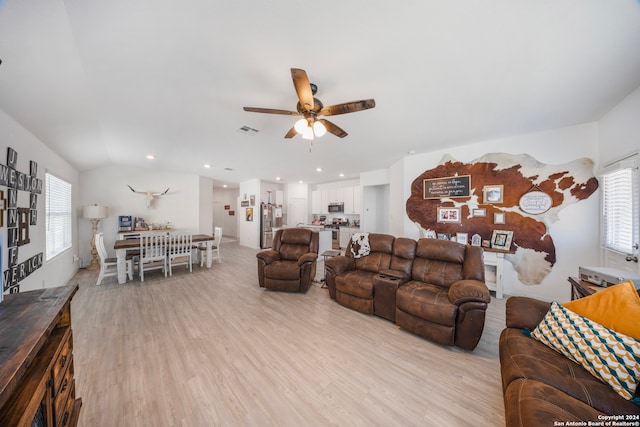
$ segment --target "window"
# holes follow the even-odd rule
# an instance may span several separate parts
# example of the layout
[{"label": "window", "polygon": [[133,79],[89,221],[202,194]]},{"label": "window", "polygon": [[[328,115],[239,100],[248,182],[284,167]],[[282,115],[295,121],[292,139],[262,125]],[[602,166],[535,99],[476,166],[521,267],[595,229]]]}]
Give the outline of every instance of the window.
[{"label": "window", "polygon": [[72,236],[72,188],[71,184],[46,172],[45,177],[46,205],[46,261],[50,260],[67,249],[71,248]]},{"label": "window", "polygon": [[603,221],[602,228],[603,248],[626,254],[636,253],[638,238],[638,170],[636,164],[637,154],[626,159],[609,166],[602,177],[603,190],[602,203],[602,217]]}]

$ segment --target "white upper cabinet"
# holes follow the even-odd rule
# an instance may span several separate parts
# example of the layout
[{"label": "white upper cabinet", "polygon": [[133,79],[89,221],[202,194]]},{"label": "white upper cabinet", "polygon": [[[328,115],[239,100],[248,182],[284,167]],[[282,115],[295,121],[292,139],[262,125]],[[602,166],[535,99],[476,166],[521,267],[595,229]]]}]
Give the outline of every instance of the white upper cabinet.
[{"label": "white upper cabinet", "polygon": [[313,191],[312,192],[312,214],[320,214],[324,212],[322,208],[321,190],[315,190]]},{"label": "white upper cabinet", "polygon": [[361,214],[362,208],[362,186],[351,186],[343,188],[344,200],[344,214]]}]

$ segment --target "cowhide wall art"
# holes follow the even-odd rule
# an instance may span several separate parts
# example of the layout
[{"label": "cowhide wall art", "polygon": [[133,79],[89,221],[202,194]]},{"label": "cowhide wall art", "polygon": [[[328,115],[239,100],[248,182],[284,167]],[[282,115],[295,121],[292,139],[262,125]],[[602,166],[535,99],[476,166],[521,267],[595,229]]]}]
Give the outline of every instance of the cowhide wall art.
[{"label": "cowhide wall art", "polygon": [[[521,282],[528,285],[540,284],[556,262],[556,252],[552,236],[548,232],[550,225],[559,220],[558,213],[567,206],[588,198],[597,190],[599,184],[593,173],[593,161],[585,158],[558,165],[546,165],[525,154],[515,155],[503,153],[491,153],[468,163],[458,161],[446,155],[437,167],[424,172],[411,183],[411,195],[406,203],[406,211],[409,218],[424,229],[454,236],[458,233],[467,233],[469,237],[478,233],[483,240],[490,240],[494,230],[513,231],[511,249],[512,253],[505,256],[512,264]],[[425,198],[425,179],[429,184],[441,178],[461,176],[460,191],[438,193],[439,198]],[[520,198],[533,190],[548,201],[548,205],[539,210],[549,209],[541,213],[524,205],[525,210],[521,209]],[[446,208],[460,208],[460,222],[449,221],[438,222],[438,212],[447,212]],[[497,189],[502,188],[501,201],[485,203],[487,189]],[[469,176],[468,189],[464,188],[466,176]],[[474,216],[473,213],[484,213],[484,216]]]}]

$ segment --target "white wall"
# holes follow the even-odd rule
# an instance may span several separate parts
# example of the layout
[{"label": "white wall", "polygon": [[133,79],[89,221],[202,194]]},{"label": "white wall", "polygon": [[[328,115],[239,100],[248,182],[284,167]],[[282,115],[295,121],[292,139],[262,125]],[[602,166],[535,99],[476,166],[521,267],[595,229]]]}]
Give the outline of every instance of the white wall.
[{"label": "white wall", "polygon": [[[260,209],[258,195],[261,195],[260,179],[255,179],[246,181],[240,183],[239,197],[236,210],[239,216],[238,221],[238,235],[240,245],[256,249],[260,248]],[[246,221],[246,211],[247,207],[241,207],[240,201],[244,199],[246,193],[246,200],[249,200],[251,195],[256,195],[256,206],[249,206],[253,209],[253,221]]]},{"label": "white wall", "polygon": [[[80,190],[79,205],[95,204],[107,206],[109,210],[109,217],[101,221],[98,231],[104,231],[105,245],[111,254],[118,229],[118,215],[130,215],[134,217],[143,217],[147,223],[163,223],[171,222],[173,229],[196,232],[204,232],[200,227],[201,216],[204,222],[209,221],[206,231],[211,232],[212,211],[211,202],[208,210],[201,212],[200,199],[201,195],[200,186],[201,182],[199,175],[184,174],[118,166],[110,166],[82,172],[80,178],[82,185]],[[89,247],[91,236],[91,221],[80,218],[78,222],[80,253],[85,267],[90,259]],[[163,191],[169,188],[169,192],[165,195],[155,198],[150,208],[147,208],[144,195],[133,193],[127,186],[128,184],[137,191]],[[212,189],[207,185],[207,192]]]},{"label": "white wall", "polygon": [[[238,237],[238,224],[241,218],[237,207],[239,195],[239,189],[223,189],[215,188],[213,194],[213,201],[214,205],[220,206],[220,210],[219,214],[220,222],[213,225],[222,227],[224,236],[234,237]],[[223,209],[226,205],[230,206],[229,210]],[[234,215],[229,215],[229,211],[234,211]]]},{"label": "white wall", "polygon": [[[412,238],[418,238],[418,230],[406,214],[405,204],[410,195],[412,181],[425,171],[438,165],[444,155],[449,154],[461,162],[469,162],[488,153],[529,154],[542,163],[551,164],[559,164],[572,161],[578,158],[586,157],[598,162],[598,123],[590,123],[581,125],[535,133],[479,142],[464,146],[406,157],[401,161],[401,165],[393,165],[391,169],[402,168],[403,180],[392,182],[390,199],[396,202],[390,206],[390,216],[403,219],[402,233],[397,234]],[[505,262],[505,295],[525,295],[547,300],[556,299],[563,302],[570,298],[570,286],[567,280],[568,276],[577,274],[579,265],[594,265],[598,263],[599,191],[589,198],[567,208],[561,212],[559,221],[552,225],[550,232],[555,244],[557,261],[551,272],[541,284],[533,286],[523,284],[518,280],[511,264]],[[403,203],[396,203],[399,199],[398,190],[402,195]],[[392,228],[397,231],[398,225],[394,222]]]},{"label": "white wall", "polygon": [[[43,193],[38,195],[37,204],[37,225],[30,226],[29,233],[30,243],[19,247],[18,252],[18,264],[39,253],[45,253],[45,205],[46,189],[44,188],[45,172],[48,172],[72,184],[72,200],[74,211],[72,227],[73,233],[72,248],[59,255],[50,261],[43,261],[43,266],[34,272],[20,283],[20,292],[49,287],[54,287],[67,284],[76,272],[79,265],[74,260],[78,252],[78,238],[75,232],[77,223],[79,180],[78,172],[68,163],[60,157],[0,109],[0,152],[3,157],[1,163],[6,165],[6,155],[8,146],[14,149],[18,155],[17,170],[24,173],[29,173],[29,162],[34,160],[38,165],[37,178],[43,180]],[[29,193],[18,191],[18,207],[29,207]],[[3,239],[1,247],[6,248],[7,243],[6,222],[2,228]],[[3,269],[7,268],[7,254],[6,250],[2,252],[3,262]],[[7,198],[6,187],[0,187],[3,192]],[[7,214],[3,212],[5,218]]]},{"label": "white wall", "polygon": [[198,230],[200,233],[212,235],[213,233],[213,179],[202,177],[198,177],[199,181],[199,223]]},{"label": "white wall", "polygon": [[634,151],[640,150],[640,86],[599,120],[599,148],[601,164],[605,164],[611,161],[622,157]]}]

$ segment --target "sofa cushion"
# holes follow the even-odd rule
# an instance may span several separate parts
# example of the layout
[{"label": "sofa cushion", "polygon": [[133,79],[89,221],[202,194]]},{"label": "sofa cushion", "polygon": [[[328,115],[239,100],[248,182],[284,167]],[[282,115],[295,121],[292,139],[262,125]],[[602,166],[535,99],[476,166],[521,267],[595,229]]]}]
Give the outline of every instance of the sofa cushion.
[{"label": "sofa cushion", "polygon": [[503,389],[507,389],[509,384],[521,378],[539,381],[559,390],[607,414],[625,414],[638,412],[638,406],[623,398],[613,391],[611,387],[599,380],[573,361],[530,337],[523,335],[522,330],[515,328],[506,328],[501,333],[499,343],[499,352]]},{"label": "sofa cushion", "polygon": [[[569,422],[591,421],[596,422],[600,420],[598,416],[603,414],[585,403],[571,397],[559,390],[548,385],[534,380],[524,379],[518,379],[509,385],[505,392],[505,426],[522,426],[526,425],[537,426],[570,425]],[[579,422],[572,425],[588,425]],[[559,424],[554,424],[555,420]]]},{"label": "sofa cushion", "polygon": [[400,310],[431,322],[447,326],[455,326],[457,307],[450,302],[448,296],[448,289],[438,286],[417,281],[410,281],[399,287],[396,294],[396,307]]},{"label": "sofa cushion", "polygon": [[640,308],[640,298],[632,281],[626,281],[598,292],[592,295],[562,304],[566,308],[576,313],[613,330],[632,337],[636,339],[640,339]]},{"label": "sofa cushion", "polygon": [[339,292],[344,293],[361,298],[372,299],[373,297],[373,281],[377,274],[377,273],[361,270],[353,270],[340,275],[335,278],[336,286],[336,290]]},{"label": "sofa cushion", "polygon": [[[619,394],[626,399],[633,399],[640,380],[640,341],[612,330],[575,313],[557,303],[553,302],[549,311],[539,325],[531,332],[531,336],[546,345],[578,363],[593,375],[609,385]],[[640,405],[640,398],[636,401]]]},{"label": "sofa cushion", "polygon": [[269,264],[264,267],[264,273],[265,277],[269,278],[273,278],[285,280],[296,280],[300,278],[300,269],[298,268],[298,264],[296,260],[278,260],[280,261],[275,261]]}]

